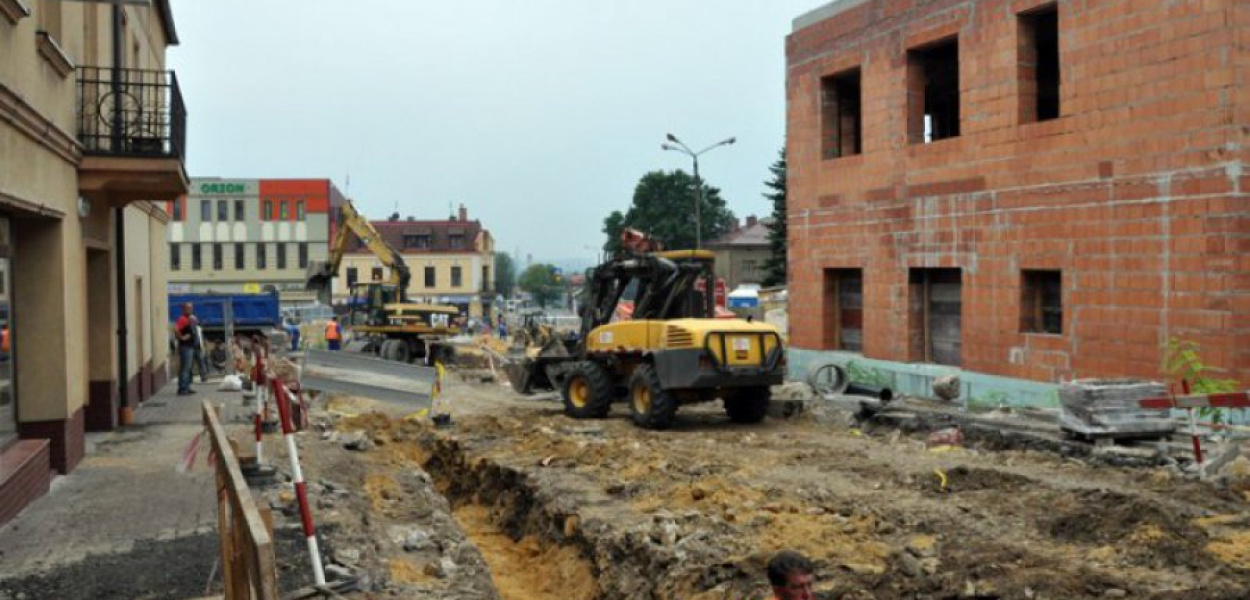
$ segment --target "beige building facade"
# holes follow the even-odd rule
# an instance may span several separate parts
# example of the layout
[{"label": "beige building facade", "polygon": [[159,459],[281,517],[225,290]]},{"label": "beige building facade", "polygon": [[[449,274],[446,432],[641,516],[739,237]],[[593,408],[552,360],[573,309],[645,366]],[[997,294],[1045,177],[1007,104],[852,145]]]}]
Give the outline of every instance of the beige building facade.
[{"label": "beige building facade", "polygon": [[167,380],[168,338],[166,295],[166,212],[156,204],[185,193],[185,112],[174,75],[164,70],[165,49],[178,42],[168,0],[132,5],[46,0],[0,0],[0,217],[0,466],[0,523],[47,490],[49,469],[68,474],[85,455],[84,431],[112,429]]},{"label": "beige building facade", "polygon": [[[476,220],[470,221],[463,205],[456,216],[446,221],[392,220],[371,222],[390,246],[400,252],[410,272],[410,279],[407,291],[410,301],[455,305],[467,316],[478,317],[491,313],[495,297],[494,284],[495,273],[493,236]],[[389,281],[392,273],[377,258],[363,248],[358,248],[344,255],[332,288],[333,300],[336,305],[348,302],[350,285],[377,280]]]}]

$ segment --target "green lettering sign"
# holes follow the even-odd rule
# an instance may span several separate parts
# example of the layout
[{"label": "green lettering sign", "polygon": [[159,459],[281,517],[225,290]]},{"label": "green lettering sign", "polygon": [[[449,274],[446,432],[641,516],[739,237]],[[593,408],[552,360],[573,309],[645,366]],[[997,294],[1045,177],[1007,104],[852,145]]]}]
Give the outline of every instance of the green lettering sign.
[{"label": "green lettering sign", "polygon": [[245,184],[239,183],[204,183],[200,185],[200,192],[203,194],[240,194],[245,193],[246,188]]}]

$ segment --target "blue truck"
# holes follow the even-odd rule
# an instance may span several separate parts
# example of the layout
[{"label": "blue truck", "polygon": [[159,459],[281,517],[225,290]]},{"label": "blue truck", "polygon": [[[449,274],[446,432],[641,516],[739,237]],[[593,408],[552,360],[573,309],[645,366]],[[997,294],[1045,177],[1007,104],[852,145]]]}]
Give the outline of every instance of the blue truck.
[{"label": "blue truck", "polygon": [[182,314],[182,306],[189,301],[192,305],[194,313],[198,318],[207,348],[207,356],[215,367],[223,369],[229,356],[225,342],[227,305],[231,313],[234,334],[246,336],[283,328],[283,323],[278,294],[272,293],[170,293],[169,298],[170,322],[174,323]]}]

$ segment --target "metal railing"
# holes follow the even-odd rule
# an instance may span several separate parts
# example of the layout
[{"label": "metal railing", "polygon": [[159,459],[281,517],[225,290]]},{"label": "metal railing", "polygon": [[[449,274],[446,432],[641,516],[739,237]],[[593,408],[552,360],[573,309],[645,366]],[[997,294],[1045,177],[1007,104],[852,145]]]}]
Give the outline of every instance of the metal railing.
[{"label": "metal railing", "polygon": [[78,135],[86,154],[129,157],[172,158],[185,159],[186,113],[180,89],[174,71],[168,71],[85,66],[78,68]]}]

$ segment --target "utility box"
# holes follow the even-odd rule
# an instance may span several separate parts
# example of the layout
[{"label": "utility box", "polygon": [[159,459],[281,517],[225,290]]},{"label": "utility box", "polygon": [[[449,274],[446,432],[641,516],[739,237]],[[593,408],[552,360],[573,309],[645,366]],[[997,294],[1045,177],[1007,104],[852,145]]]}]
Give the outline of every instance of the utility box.
[{"label": "utility box", "polygon": [[1061,404],[1060,425],[1063,430],[1078,435],[1093,437],[1161,437],[1169,435],[1175,431],[1177,424],[1164,413],[1142,409],[1139,403],[1142,399],[1167,395],[1167,388],[1161,383],[1130,379],[1085,379],[1062,384],[1059,393]]}]

